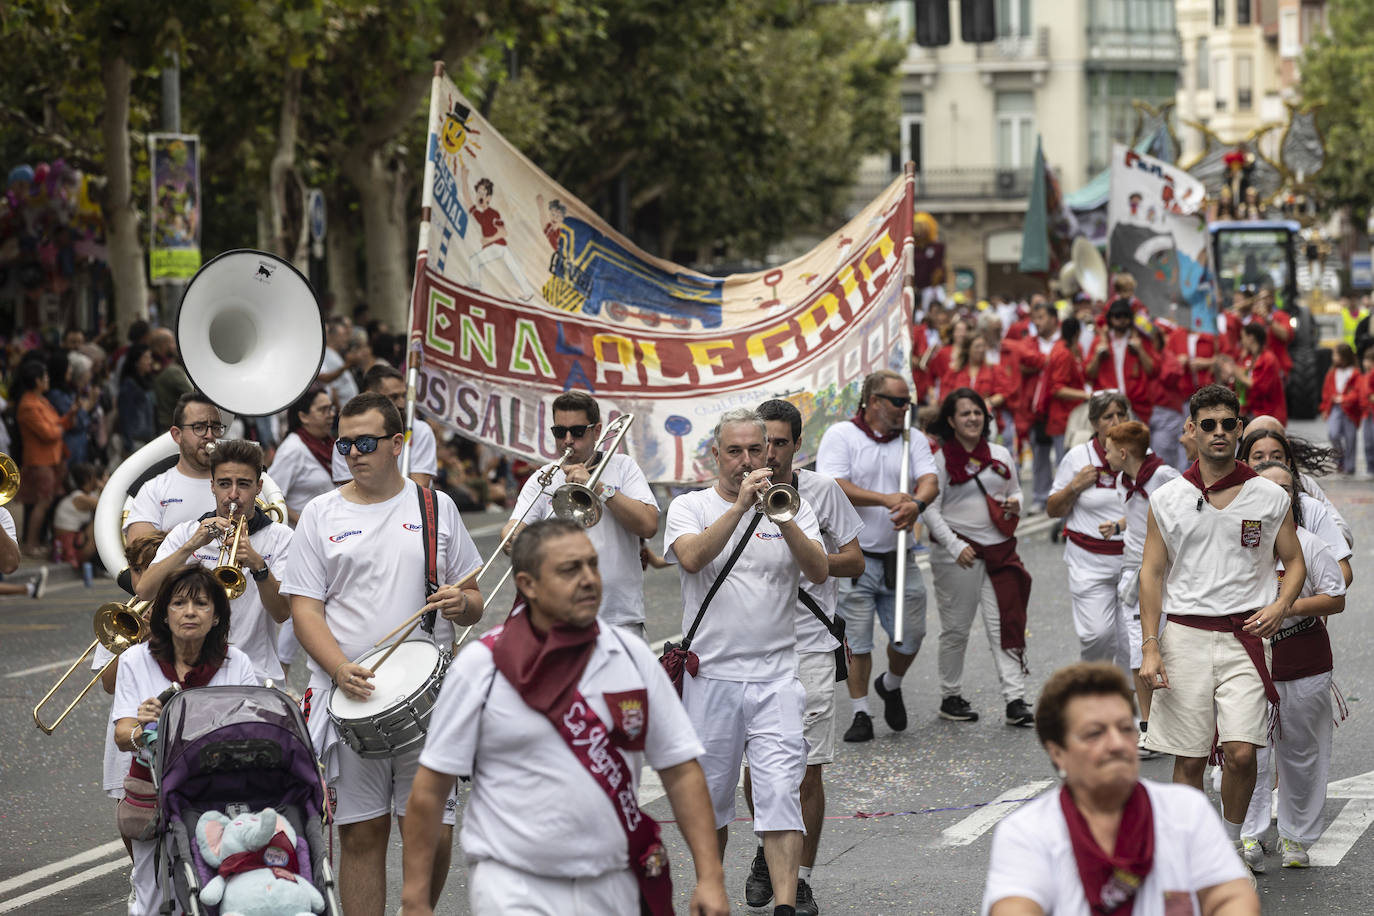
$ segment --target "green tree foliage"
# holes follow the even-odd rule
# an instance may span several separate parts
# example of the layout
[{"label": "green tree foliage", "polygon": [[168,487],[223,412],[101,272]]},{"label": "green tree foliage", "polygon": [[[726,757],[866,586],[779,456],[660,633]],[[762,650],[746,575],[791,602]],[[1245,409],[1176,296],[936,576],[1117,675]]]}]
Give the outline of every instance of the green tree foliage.
[{"label": "green tree foliage", "polygon": [[701,0],[688,4],[650,0],[604,0],[599,9],[566,9],[557,39],[522,56],[516,75],[495,97],[491,118],[504,135],[570,190],[607,214],[620,180],[625,181],[634,236],[663,255],[717,251],[755,255],[796,229],[819,225],[839,211],[862,153],[886,149],[897,114],[895,69],[903,54],[902,45],[870,23],[863,6],[818,6],[791,0]]},{"label": "green tree foliage", "polygon": [[1349,206],[1364,212],[1374,203],[1374,0],[1333,0],[1327,6],[1330,25],[1330,35],[1318,37],[1303,57],[1301,90],[1304,103],[1322,105],[1318,118],[1325,140],[1325,164],[1316,181],[1326,206]]}]

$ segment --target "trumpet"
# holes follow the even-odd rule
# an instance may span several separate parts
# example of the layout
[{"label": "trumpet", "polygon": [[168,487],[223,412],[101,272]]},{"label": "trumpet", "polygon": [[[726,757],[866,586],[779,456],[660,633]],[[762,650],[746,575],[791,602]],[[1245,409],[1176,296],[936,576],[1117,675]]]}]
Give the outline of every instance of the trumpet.
[{"label": "trumpet", "polygon": [[[237,555],[241,537],[246,523],[245,516],[239,515],[232,539],[222,535],[222,545],[216,567],[212,570],[212,574],[225,590],[229,599],[233,600],[241,597],[246,588],[246,578],[234,559]],[[236,503],[230,503],[230,518],[234,516],[238,507]]]},{"label": "trumpet", "polygon": [[12,458],[7,454],[0,453],[0,505],[5,505],[13,499],[19,490],[21,478],[20,471]]},{"label": "trumpet", "polygon": [[582,528],[590,528],[598,523],[603,513],[602,503],[594,490],[611,456],[615,454],[634,419],[634,414],[622,414],[608,425],[601,441],[614,433],[615,437],[594,470],[586,484],[566,483],[555,490],[552,499],[552,512],[555,517],[572,522]]},{"label": "trumpet", "polygon": [[[147,640],[150,634],[150,627],[145,615],[151,601],[133,601],[128,604],[112,602],[101,605],[95,613],[93,624],[96,638],[63,674],[32,710],[35,726],[50,736],[125,650]],[[100,669],[82,690],[50,724],[43,721],[41,711],[52,697],[95,650],[97,646],[102,646],[116,656]]]},{"label": "trumpet", "polygon": [[779,483],[772,485],[758,494],[758,499],[755,509],[777,525],[792,520],[800,507],[800,498],[797,490],[788,484]]}]

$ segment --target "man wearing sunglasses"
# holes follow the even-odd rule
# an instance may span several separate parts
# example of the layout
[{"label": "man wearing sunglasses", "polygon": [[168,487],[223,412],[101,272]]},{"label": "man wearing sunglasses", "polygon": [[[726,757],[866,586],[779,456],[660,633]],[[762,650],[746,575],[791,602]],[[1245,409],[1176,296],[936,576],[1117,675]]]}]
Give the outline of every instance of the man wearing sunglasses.
[{"label": "man wearing sunglasses", "polygon": [[[1292,611],[1307,574],[1287,492],[1235,460],[1236,444],[1242,432],[1237,396],[1227,388],[1211,384],[1192,395],[1185,432],[1195,443],[1200,457],[1181,478],[1165,483],[1151,496],[1140,577],[1142,657],[1139,675],[1144,687],[1154,691],[1146,748],[1175,756],[1173,781],[1202,789],[1204,769],[1215,737],[1224,755],[1221,790],[1224,826],[1243,860],[1241,827],[1256,784],[1256,750],[1268,743],[1268,703],[1278,706],[1278,695],[1270,676],[1271,639]],[[1277,555],[1286,570],[1275,595],[1274,561]]]},{"label": "man wearing sunglasses", "polygon": [[[436,438],[429,424],[421,420],[418,415],[411,432],[409,477],[422,487],[428,487],[437,473],[437,455]],[[384,363],[378,363],[367,371],[363,379],[363,391],[378,393],[388,398],[405,420],[406,384],[403,374],[395,368]],[[332,458],[331,475],[336,485],[343,485],[352,479],[347,459],[336,450]]]},{"label": "man wearing sunglasses", "polygon": [[[897,531],[911,528],[938,493],[937,470],[926,437],[918,431],[910,436],[908,480],[899,480],[902,460],[901,426],[911,400],[907,383],[896,371],[880,370],[865,378],[856,417],[830,427],[823,435],[817,454],[816,472],[835,479],[864,522],[858,537],[866,565],[860,577],[839,580],[838,606],[853,655],[847,684],[855,716],[843,739],[848,742],[871,741],[874,735],[868,701],[868,679],[872,671],[874,617],[890,636],[887,651],[888,670],[874,681],[874,688],[884,705],[884,719],[894,732],[907,727],[907,716],[900,681],[915,659],[926,631],[926,599],[923,581],[911,556],[897,557]],[[895,571],[898,562],[907,563],[903,604],[903,642],[895,643]]]},{"label": "man wearing sunglasses", "polygon": [[156,531],[167,531],[184,522],[197,519],[216,508],[209,482],[211,477],[210,446],[224,434],[226,428],[219,408],[203,394],[194,391],[180,396],[173,410],[170,432],[179,449],[179,456],[173,466],[140,483],[124,528],[126,543]]},{"label": "man wearing sunglasses", "polygon": [[[355,700],[367,700],[374,690],[374,671],[353,662],[420,608],[441,615],[431,635],[417,628],[409,638],[426,638],[445,648],[452,639],[453,627],[478,623],[483,600],[472,579],[482,562],[452,500],[442,492],[434,492],[437,590],[426,597],[425,524],[417,485],[401,475],[397,461],[403,443],[402,418],[389,398],[373,391],[355,396],[340,412],[336,449],[346,454],[353,480],[308,502],[298,521],[280,591],[289,596],[296,637],[310,656],[311,677],[303,703],[315,748],[324,765],[341,837],[340,896],[345,913],[386,913],[386,857],[393,813],[403,819],[420,752],[419,746],[392,758],[363,759],[341,741],[328,713],[331,688]],[[457,800],[449,796],[434,874],[432,903],[436,902],[448,870]]]},{"label": "man wearing sunglasses", "polygon": [[571,447],[572,452],[543,491],[534,473],[522,488],[502,536],[511,529],[553,516],[552,495],[564,483],[586,484],[601,461],[608,462],[597,482],[596,494],[604,509],[600,522],[585,530],[598,554],[603,580],[603,596],[599,619],[645,639],[644,621],[643,566],[640,561],[640,538],[650,538],[657,532],[660,510],[644,474],[632,458],[622,452],[608,456],[597,450],[604,431],[598,402],[584,391],[568,391],[555,398],[551,405],[553,446],[561,453]]}]

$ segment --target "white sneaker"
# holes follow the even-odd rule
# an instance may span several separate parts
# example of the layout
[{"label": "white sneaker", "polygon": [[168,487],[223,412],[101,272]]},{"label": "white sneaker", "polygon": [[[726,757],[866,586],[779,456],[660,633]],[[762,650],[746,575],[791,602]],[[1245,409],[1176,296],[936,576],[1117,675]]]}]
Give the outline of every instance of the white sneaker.
[{"label": "white sneaker", "polygon": [[1249,867],[1250,863],[1246,857],[1246,853],[1243,840],[1235,840],[1234,847],[1244,866],[1245,876],[1249,883],[1252,889],[1257,890],[1258,886],[1255,878],[1253,869]]},{"label": "white sneaker", "polygon": [[1140,732],[1138,739],[1138,759],[1143,760],[1149,760],[1156,759],[1162,755],[1160,752],[1147,748],[1145,742],[1146,736],[1146,732]]},{"label": "white sneaker", "polygon": [[1264,850],[1259,840],[1253,837],[1242,837],[1240,849],[1242,858],[1251,871],[1257,874],[1265,873]]},{"label": "white sneaker", "polygon": [[1309,856],[1303,845],[1298,842],[1285,837],[1280,837],[1280,851],[1283,868],[1305,868],[1309,866]]}]

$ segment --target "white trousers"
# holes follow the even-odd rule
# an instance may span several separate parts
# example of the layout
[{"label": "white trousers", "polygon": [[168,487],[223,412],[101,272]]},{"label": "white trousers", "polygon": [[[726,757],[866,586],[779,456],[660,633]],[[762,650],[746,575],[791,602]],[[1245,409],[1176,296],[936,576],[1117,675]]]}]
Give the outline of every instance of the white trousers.
[{"label": "white trousers", "polygon": [[1271,817],[1271,759],[1277,768],[1278,786],[1277,814],[1279,835],[1307,846],[1315,842],[1322,834],[1322,813],[1325,802],[1334,726],[1331,693],[1332,673],[1326,673],[1296,680],[1274,682],[1280,697],[1280,725],[1271,744],[1257,750],[1257,780],[1242,830],[1244,836],[1257,838],[1268,828]]},{"label": "white trousers", "polygon": [[1129,638],[1126,619],[1116,589],[1122,572],[1122,556],[1094,554],[1070,542],[1066,544],[1064,554],[1075,629],[1079,639],[1081,660],[1114,662],[1125,670],[1129,670]]},{"label": "white trousers", "polygon": [[162,901],[157,872],[156,840],[143,841],[133,840],[132,844],[133,868],[131,881],[135,894],[134,901],[128,910],[129,916],[151,916],[156,913]]},{"label": "white trousers", "polygon": [[639,912],[639,895],[637,881],[628,869],[594,877],[572,879],[541,876],[507,866],[493,860],[481,860],[471,864],[469,875],[469,900],[472,913],[476,916],[562,916],[566,914],[632,914]]},{"label": "white trousers", "polygon": [[1024,678],[1019,662],[1001,648],[999,605],[983,559],[976,559],[970,568],[960,567],[950,552],[938,545],[932,548],[931,565],[941,626],[939,638],[938,663],[942,697],[962,695],[962,677],[970,631],[975,615],[982,621],[1001,686],[1004,702],[1024,698]]}]

